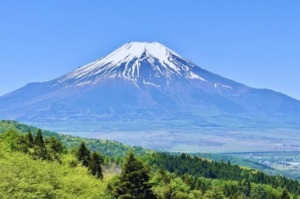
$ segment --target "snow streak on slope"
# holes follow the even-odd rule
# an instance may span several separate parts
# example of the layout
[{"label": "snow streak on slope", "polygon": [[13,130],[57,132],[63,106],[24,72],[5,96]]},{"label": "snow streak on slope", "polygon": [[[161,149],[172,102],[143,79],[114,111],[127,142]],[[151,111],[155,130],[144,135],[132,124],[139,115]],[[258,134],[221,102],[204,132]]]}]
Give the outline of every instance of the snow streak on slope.
[{"label": "snow streak on slope", "polygon": [[156,42],[151,43],[141,42],[131,42],[122,46],[108,55],[82,67],[81,67],[70,73],[54,81],[53,85],[63,85],[67,87],[72,86],[82,86],[90,84],[95,84],[109,78],[120,78],[134,81],[136,83],[141,83],[151,85],[156,85],[160,86],[156,80],[158,79],[168,81],[175,78],[200,79],[198,80],[207,81],[193,71],[196,66],[189,61],[179,55],[161,44]]}]

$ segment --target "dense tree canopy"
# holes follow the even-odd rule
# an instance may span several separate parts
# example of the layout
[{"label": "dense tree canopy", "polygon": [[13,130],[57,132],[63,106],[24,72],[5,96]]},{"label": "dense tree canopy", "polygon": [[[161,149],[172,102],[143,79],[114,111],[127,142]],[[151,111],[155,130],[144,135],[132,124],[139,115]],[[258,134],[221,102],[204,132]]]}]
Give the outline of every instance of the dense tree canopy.
[{"label": "dense tree canopy", "polygon": [[[243,168],[228,163],[212,161],[198,157],[185,154],[177,155],[147,151],[139,147],[130,147],[112,143],[93,140],[68,136],[63,138],[59,135],[45,134],[43,130],[21,127],[29,131],[20,133],[15,129],[7,130],[0,134],[0,196],[4,198],[102,198],[106,199],[121,198],[131,198],[188,199],[215,198],[275,199],[282,198],[298,199],[300,186],[298,181],[279,176],[271,176],[259,171],[247,168]],[[133,149],[124,159],[123,157],[125,149]],[[115,151],[109,156],[101,154],[102,150],[107,155],[110,150]]]}]

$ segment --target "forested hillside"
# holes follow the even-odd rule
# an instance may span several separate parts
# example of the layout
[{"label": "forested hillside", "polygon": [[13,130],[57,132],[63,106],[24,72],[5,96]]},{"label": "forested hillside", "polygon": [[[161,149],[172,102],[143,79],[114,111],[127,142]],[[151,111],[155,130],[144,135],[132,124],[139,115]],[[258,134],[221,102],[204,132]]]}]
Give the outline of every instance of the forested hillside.
[{"label": "forested hillside", "polygon": [[[119,157],[123,157],[128,154],[128,150],[132,149],[130,146],[114,141],[105,140],[101,139],[95,139],[85,138],[67,135],[59,134],[55,132],[46,130],[43,130],[43,134],[45,138],[51,136],[55,137],[59,140],[68,148],[77,147],[83,140],[91,150],[100,151],[102,154],[110,156],[115,158]],[[16,130],[21,133],[28,133],[29,131],[33,132],[37,132],[38,128],[37,128],[33,126],[22,124],[15,121],[2,120],[1,122],[0,120],[0,133],[2,133],[10,129],[12,129]],[[134,147],[133,149],[135,153],[139,155],[142,155],[147,153],[151,151],[150,150],[146,150],[140,147]]]},{"label": "forested hillside", "polygon": [[230,164],[230,162],[218,162],[184,154],[174,155],[146,150],[139,147],[132,147],[115,142],[93,139],[88,139],[63,135],[10,121],[1,121],[0,126],[0,198],[124,198],[134,198],[138,199],[149,198],[173,199],[220,198],[246,198],[255,199],[300,198],[300,185],[298,181],[278,176],[271,176],[259,171]]}]

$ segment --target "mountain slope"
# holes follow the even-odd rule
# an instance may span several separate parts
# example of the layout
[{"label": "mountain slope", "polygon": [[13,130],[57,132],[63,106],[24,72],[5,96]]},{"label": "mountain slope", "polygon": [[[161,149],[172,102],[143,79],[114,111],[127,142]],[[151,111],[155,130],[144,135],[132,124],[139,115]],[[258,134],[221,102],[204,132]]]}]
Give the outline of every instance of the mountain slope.
[{"label": "mountain slope", "polygon": [[[0,114],[3,119],[13,119],[65,131],[77,130],[76,124],[93,127],[97,130],[102,130],[106,128],[111,128],[118,130],[143,129],[144,125],[138,125],[138,121],[146,121],[150,129],[162,129],[156,126],[165,126],[162,128],[171,128],[175,121],[183,121],[182,126],[190,125],[228,128],[253,127],[259,128],[266,127],[285,127],[294,128],[300,126],[300,102],[280,93],[264,89],[254,89],[212,73],[199,67],[166,47],[158,43],[133,42],[124,45],[108,55],[58,78],[47,82],[29,84],[0,98]],[[120,121],[114,126],[107,126],[103,129],[103,123],[108,121]]]}]

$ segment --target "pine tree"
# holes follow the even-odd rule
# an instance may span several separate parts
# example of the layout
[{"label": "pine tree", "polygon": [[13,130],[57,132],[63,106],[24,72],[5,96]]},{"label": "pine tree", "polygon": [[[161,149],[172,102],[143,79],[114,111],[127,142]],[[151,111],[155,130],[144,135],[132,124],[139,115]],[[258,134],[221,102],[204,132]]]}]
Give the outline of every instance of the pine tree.
[{"label": "pine tree", "polygon": [[17,148],[18,150],[24,152],[22,153],[27,153],[29,152],[28,148],[28,144],[27,137],[22,135],[22,136],[19,137],[17,141]]},{"label": "pine tree", "polygon": [[62,143],[55,137],[50,137],[46,139],[45,138],[45,143],[47,151],[48,151],[49,157],[52,160],[58,160],[56,161],[61,162],[60,160],[60,156],[63,152],[64,148]]},{"label": "pine tree", "polygon": [[43,138],[41,129],[38,129],[36,137],[34,139],[34,154],[32,154],[38,158],[45,159],[43,160],[48,159],[48,155],[45,145]]},{"label": "pine tree", "polygon": [[32,134],[30,130],[27,135],[27,139],[28,145],[29,148],[33,147],[34,141],[33,135]]},{"label": "pine tree", "polygon": [[117,185],[116,190],[115,196],[118,198],[139,199],[155,199],[157,198],[154,194],[151,189],[152,188],[150,184],[149,183],[149,177],[150,179],[148,172],[142,163],[142,162],[138,161],[134,156],[134,153],[131,151],[126,159],[126,160],[122,169],[122,172],[119,178],[119,181]]},{"label": "pine tree", "polygon": [[50,137],[45,140],[45,144],[47,145],[52,152],[57,153],[59,154],[63,152],[64,148],[63,145],[60,140],[59,140],[55,137]]},{"label": "pine tree", "polygon": [[77,159],[81,162],[83,166],[87,167],[89,166],[90,156],[90,151],[86,146],[84,142],[81,142],[81,143],[78,150],[77,155]]},{"label": "pine tree", "polygon": [[91,160],[90,160],[88,168],[92,175],[96,176],[98,178],[102,179],[103,177],[101,165],[103,163],[103,159],[99,153],[95,152],[93,152],[91,156]]},{"label": "pine tree", "polygon": [[44,146],[44,142],[41,129],[38,129],[37,134],[34,140],[34,144],[40,147],[43,147]]},{"label": "pine tree", "polygon": [[290,199],[290,197],[287,189],[286,190],[285,188],[281,194],[280,199]]},{"label": "pine tree", "polygon": [[244,192],[245,196],[250,196],[251,190],[251,183],[248,181],[245,182],[245,187]]}]

